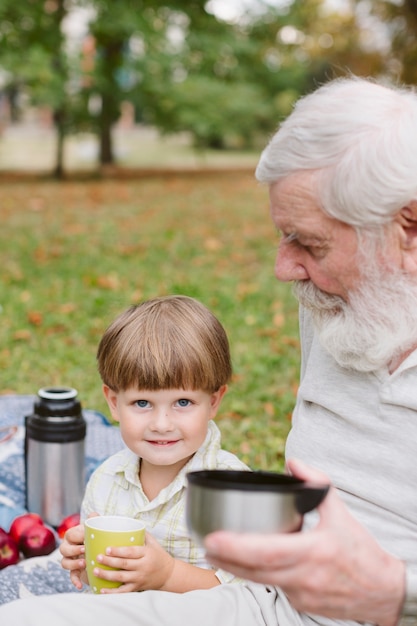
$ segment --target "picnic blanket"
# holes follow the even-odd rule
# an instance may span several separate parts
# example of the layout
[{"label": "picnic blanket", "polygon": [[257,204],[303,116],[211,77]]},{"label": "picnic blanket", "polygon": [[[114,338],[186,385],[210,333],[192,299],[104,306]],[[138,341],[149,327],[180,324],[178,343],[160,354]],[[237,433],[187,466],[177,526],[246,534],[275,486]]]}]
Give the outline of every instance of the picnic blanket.
[{"label": "picnic blanket", "polygon": [[[26,512],[25,504],[24,459],[24,416],[32,413],[35,399],[35,395],[0,395],[0,527],[8,531],[14,518]],[[60,566],[61,555],[58,548],[49,555],[21,560],[17,565],[12,565],[0,570],[0,604],[31,595],[43,595],[67,592],[78,592],[69,581],[69,573]],[[110,455],[120,450],[123,446],[118,427],[111,425],[101,413],[88,409],[83,409],[83,415],[87,425],[85,448],[85,472],[87,481],[95,468]]]}]

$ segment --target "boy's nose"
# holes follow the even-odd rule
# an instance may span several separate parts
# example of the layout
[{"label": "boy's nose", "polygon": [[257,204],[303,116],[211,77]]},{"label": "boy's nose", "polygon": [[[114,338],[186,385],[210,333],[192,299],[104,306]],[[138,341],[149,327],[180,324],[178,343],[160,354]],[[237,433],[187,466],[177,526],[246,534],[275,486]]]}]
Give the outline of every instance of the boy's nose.
[{"label": "boy's nose", "polygon": [[151,428],[160,432],[172,429],[172,422],[169,410],[165,408],[162,408],[154,412]]}]

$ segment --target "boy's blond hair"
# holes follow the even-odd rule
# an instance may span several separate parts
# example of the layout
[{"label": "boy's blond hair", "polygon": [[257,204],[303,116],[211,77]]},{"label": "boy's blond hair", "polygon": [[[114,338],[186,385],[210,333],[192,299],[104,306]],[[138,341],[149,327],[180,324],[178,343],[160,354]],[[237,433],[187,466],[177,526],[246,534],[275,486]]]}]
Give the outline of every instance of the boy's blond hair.
[{"label": "boy's blond hair", "polygon": [[229,343],[225,330],[217,318],[200,302],[190,297],[179,295],[155,298],[129,308],[117,317],[106,330],[100,342],[97,353],[98,369],[103,382],[116,392],[125,390],[132,387],[152,391],[163,389],[197,389],[212,393],[231,380],[232,370]]}]

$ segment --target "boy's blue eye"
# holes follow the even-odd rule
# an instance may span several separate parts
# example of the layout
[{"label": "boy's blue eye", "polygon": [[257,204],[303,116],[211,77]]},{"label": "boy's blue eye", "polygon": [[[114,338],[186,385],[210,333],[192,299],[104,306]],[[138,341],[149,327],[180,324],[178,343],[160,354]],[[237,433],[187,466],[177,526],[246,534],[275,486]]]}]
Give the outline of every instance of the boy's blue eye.
[{"label": "boy's blue eye", "polygon": [[149,404],[147,400],[140,400],[136,401],[136,403],[139,408],[146,408],[148,405]]},{"label": "boy's blue eye", "polygon": [[190,400],[186,399],[179,399],[178,401],[178,405],[181,407],[185,407],[189,405],[190,404]]}]

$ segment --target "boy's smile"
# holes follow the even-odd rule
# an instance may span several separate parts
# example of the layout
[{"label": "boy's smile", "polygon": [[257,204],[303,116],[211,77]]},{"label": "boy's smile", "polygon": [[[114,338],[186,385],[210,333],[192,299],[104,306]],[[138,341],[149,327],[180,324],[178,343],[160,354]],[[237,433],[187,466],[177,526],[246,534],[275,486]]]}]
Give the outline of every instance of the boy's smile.
[{"label": "boy's smile", "polygon": [[150,443],[154,445],[163,445],[163,446],[167,445],[171,445],[175,443],[179,440],[161,441],[157,440],[159,441],[148,440],[149,442]]}]

